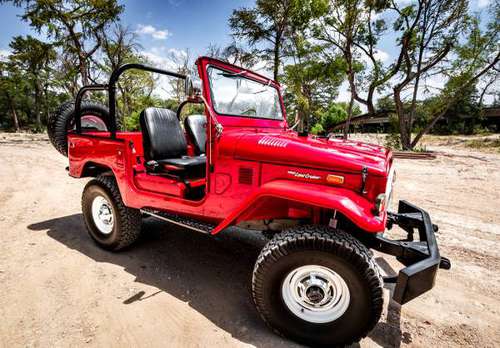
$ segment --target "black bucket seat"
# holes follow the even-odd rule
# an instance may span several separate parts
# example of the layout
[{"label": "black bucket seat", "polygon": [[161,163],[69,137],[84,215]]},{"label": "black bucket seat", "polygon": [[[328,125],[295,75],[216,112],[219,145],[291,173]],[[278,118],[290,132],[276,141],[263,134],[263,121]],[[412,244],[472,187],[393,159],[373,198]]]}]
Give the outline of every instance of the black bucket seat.
[{"label": "black bucket seat", "polygon": [[205,177],[206,158],[204,155],[196,156],[187,156],[187,144],[185,136],[175,112],[162,108],[148,107],[140,115],[140,122],[143,138],[144,155],[146,162],[146,166],[150,171],[159,172],[164,172],[178,176],[183,179],[186,178]]}]

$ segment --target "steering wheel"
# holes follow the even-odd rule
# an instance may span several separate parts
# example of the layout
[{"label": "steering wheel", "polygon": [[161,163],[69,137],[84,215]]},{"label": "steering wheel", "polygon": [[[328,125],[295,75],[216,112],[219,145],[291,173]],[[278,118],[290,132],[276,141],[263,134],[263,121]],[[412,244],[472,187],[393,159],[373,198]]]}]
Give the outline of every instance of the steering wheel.
[{"label": "steering wheel", "polygon": [[245,115],[247,114],[255,116],[256,115],[256,111],[255,108],[250,108],[245,110],[241,113]]}]

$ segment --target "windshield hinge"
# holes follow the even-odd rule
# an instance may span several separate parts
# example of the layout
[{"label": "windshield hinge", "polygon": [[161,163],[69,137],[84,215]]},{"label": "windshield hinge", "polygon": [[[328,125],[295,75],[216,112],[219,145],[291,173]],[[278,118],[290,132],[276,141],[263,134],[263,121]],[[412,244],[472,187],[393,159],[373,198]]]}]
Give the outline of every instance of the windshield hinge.
[{"label": "windshield hinge", "polygon": [[217,122],[215,125],[216,137],[219,138],[220,138],[223,132],[223,126],[219,123]]}]

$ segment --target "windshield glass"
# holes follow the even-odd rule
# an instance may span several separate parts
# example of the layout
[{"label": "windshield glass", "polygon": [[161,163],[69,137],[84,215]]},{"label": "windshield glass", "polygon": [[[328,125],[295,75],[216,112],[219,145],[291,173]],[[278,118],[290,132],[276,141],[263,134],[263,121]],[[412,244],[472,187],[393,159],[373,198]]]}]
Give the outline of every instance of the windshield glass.
[{"label": "windshield glass", "polygon": [[281,120],[283,119],[278,90],[271,86],[254,81],[237,74],[221,70],[213,67],[209,67],[208,72],[214,109],[218,114],[261,118]]}]

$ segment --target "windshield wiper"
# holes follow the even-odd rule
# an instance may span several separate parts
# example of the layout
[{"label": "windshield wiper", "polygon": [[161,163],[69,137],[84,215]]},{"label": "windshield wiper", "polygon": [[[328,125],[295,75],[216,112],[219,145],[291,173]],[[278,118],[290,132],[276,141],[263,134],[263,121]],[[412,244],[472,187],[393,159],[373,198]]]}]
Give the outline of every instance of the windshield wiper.
[{"label": "windshield wiper", "polygon": [[242,76],[247,73],[244,71],[242,71],[238,73],[235,73],[223,72],[217,74],[220,75],[224,77],[231,78],[237,78]]},{"label": "windshield wiper", "polygon": [[263,93],[268,91],[265,89],[261,90],[255,92],[250,93],[252,94],[258,94]]}]

